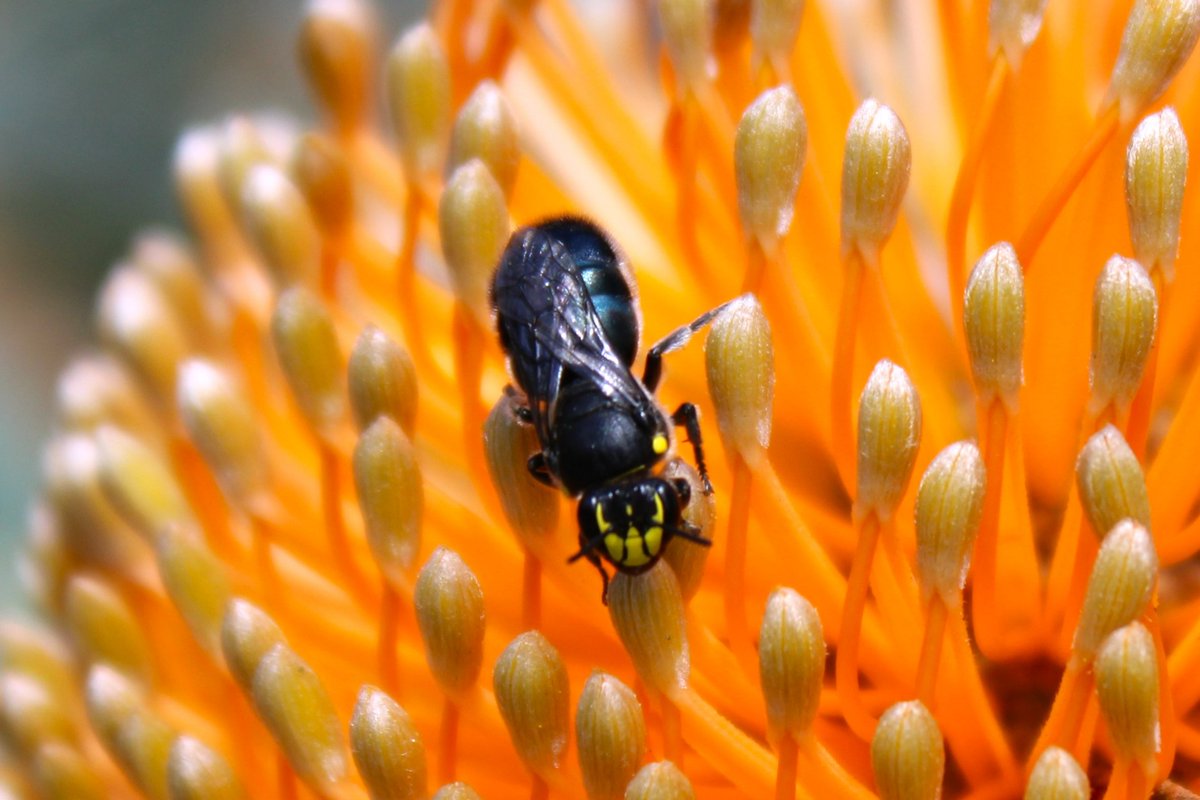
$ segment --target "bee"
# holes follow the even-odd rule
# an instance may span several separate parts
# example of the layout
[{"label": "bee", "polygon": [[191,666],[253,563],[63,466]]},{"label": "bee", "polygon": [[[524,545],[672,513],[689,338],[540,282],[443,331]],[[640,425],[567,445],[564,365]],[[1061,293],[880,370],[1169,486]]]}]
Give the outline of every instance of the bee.
[{"label": "bee", "polygon": [[603,579],[602,599],[606,600],[609,577],[604,560],[623,573],[638,574],[652,568],[674,536],[707,546],[712,543],[681,516],[691,497],[691,485],[681,477],[670,481],[657,474],[672,448],[672,428],[683,427],[693,448],[704,494],[713,492],[705,464],[697,408],[686,401],[669,418],[653,396],[662,376],[662,356],[681,347],[726,306],[722,305],[668,335],[648,350],[640,380],[631,372],[639,344],[641,322],[633,278],[625,261],[604,231],[587,219],[560,216],[515,231],[502,255],[490,286],[500,343],[517,387],[517,417],[534,427],[542,450],[529,458],[528,469],[535,479],[578,499],[579,550],[569,560],[586,559],[598,569]]}]

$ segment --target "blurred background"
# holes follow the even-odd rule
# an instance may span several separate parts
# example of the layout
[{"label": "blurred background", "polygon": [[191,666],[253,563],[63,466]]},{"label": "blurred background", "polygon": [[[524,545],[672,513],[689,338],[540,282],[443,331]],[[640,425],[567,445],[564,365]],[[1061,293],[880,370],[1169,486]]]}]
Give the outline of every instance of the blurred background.
[{"label": "blurred background", "polygon": [[[223,118],[229,111],[271,109],[309,119],[313,113],[295,59],[294,39],[304,9],[301,0],[211,0],[201,3],[155,0],[93,0],[87,3],[48,3],[37,0],[0,0],[0,609],[21,603],[12,560],[23,530],[26,511],[40,480],[40,448],[51,428],[55,377],[72,353],[90,344],[92,299],[105,272],[124,252],[135,231],[149,225],[183,226],[171,183],[170,157],[177,134],[188,123]],[[424,6],[420,0],[392,0],[378,9],[385,44]]]}]

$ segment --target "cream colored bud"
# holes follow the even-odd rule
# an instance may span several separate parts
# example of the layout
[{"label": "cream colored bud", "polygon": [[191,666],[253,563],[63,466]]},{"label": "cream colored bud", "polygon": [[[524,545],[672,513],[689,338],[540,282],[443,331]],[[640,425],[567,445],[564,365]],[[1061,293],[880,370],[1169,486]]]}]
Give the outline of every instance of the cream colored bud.
[{"label": "cream colored bud", "polygon": [[786,733],[799,742],[808,735],[817,712],[825,670],[826,650],[820,618],[815,608],[804,598],[792,589],[782,587],[776,589],[768,599],[760,629],[759,644],[760,678],[766,704],[769,734],[776,742]]},{"label": "cream colored bud", "polygon": [[1188,142],[1175,111],[1169,107],[1142,120],[1132,135],[1126,157],[1125,190],[1129,224],[1134,256],[1148,270],[1160,269],[1166,282],[1173,280],[1175,261],[1178,253],[1183,199],[1188,167]]},{"label": "cream colored bud", "polygon": [[243,214],[242,201],[247,176],[257,166],[263,164],[281,165],[294,146],[295,128],[291,121],[279,116],[261,115],[253,118],[239,115],[226,120],[219,134],[219,149],[217,169],[220,191],[230,212],[237,218]]},{"label": "cream colored bud", "polygon": [[291,172],[298,188],[306,200],[314,221],[325,236],[335,238],[345,235],[354,220],[354,187],[349,160],[339,145],[328,136],[317,132],[309,132],[301,137],[291,161]]},{"label": "cream colored bud", "polygon": [[474,159],[479,159],[485,164],[506,197],[510,197],[516,179],[521,153],[516,121],[502,91],[493,80],[487,79],[478,85],[459,111],[451,135],[449,167],[452,171]]},{"label": "cream colored bud", "polygon": [[847,134],[842,177],[842,249],[844,254],[857,249],[868,263],[876,261],[879,252],[893,231],[908,183],[911,166],[911,150],[907,132],[899,118],[889,107],[869,98],[857,110],[851,120]]},{"label": "cream colored bud", "polygon": [[[75,555],[71,551],[57,516],[45,503],[37,503],[30,510],[26,527],[25,539],[21,546],[16,565],[18,581],[24,593],[38,611],[50,618],[57,618],[61,616],[62,589],[70,573],[77,567]],[[5,645],[0,638],[0,650]]]},{"label": "cream colored bud", "polygon": [[250,170],[243,184],[241,206],[248,235],[267,265],[276,284],[280,287],[296,285],[312,286],[316,284],[320,268],[320,235],[305,198],[282,169],[274,165],[260,164]]},{"label": "cream colored bud", "polygon": [[419,180],[441,171],[450,124],[452,98],[449,67],[442,47],[430,25],[423,22],[407,30],[396,43],[386,61],[387,97],[394,127],[400,142],[401,155],[410,180]]},{"label": "cream colored bud", "polygon": [[354,761],[372,800],[423,800],[427,797],[426,756],[421,735],[405,710],[383,691],[371,686],[364,686],[360,691],[350,726],[350,745]]},{"label": "cream colored bud", "polygon": [[517,753],[532,772],[544,776],[560,767],[569,745],[569,689],[566,668],[558,652],[540,632],[530,631],[520,635],[509,644],[495,664],[493,679],[496,701]]},{"label": "cream colored bud", "polygon": [[182,324],[149,278],[132,267],[123,267],[110,274],[100,292],[96,315],[99,339],[125,361],[160,401],[173,396],[177,366],[187,355],[191,346],[188,334],[182,329]]},{"label": "cream colored bud", "polygon": [[484,599],[480,584],[470,569],[454,551],[439,546],[421,569],[416,583],[413,599],[417,620],[425,646],[426,658],[431,672],[445,693],[453,697],[463,696],[475,685],[483,661],[483,643],[486,626]]},{"label": "cream colored bud", "polygon": [[986,480],[985,468],[977,447],[971,441],[954,443],[941,451],[927,469],[920,483],[916,504],[917,576],[926,599],[936,591],[951,608],[959,603],[961,591],[965,583],[974,541],[981,522]]},{"label": "cream colored bud", "polygon": [[1149,778],[1157,773],[1155,758],[1161,748],[1159,712],[1159,676],[1155,645],[1152,635],[1141,623],[1134,621],[1109,635],[1098,651],[1095,664],[1096,689],[1101,711],[1118,757],[1138,761]]},{"label": "cream colored bud", "polygon": [[326,794],[343,780],[348,769],[341,732],[341,727],[330,698],[316,673],[285,644],[277,644],[259,660],[251,686],[251,696],[256,711],[295,771],[298,778],[319,794]]},{"label": "cream colored bud", "polygon": [[224,757],[197,739],[182,734],[172,743],[167,766],[167,781],[170,800],[242,800],[245,794],[239,779]]},{"label": "cream colored bud", "polygon": [[[705,494],[698,471],[686,461],[680,458],[672,458],[665,467],[661,476],[667,481],[684,480],[689,485],[691,498],[683,512],[683,520],[694,527],[704,537],[711,541],[715,529],[716,513],[716,500],[714,494]],[[689,603],[698,591],[702,583],[706,562],[713,548],[675,536],[662,556],[676,576],[682,598],[685,604]]]},{"label": "cream colored bud", "polygon": [[922,434],[922,415],[919,396],[907,374],[902,368],[885,359],[876,364],[860,396],[858,423],[857,491],[854,503],[854,512],[860,519],[873,511],[881,521],[890,520],[910,481]]},{"label": "cream colored bud", "polygon": [[220,637],[225,611],[230,598],[229,583],[225,573],[225,566],[207,546],[200,531],[189,525],[173,525],[161,529],[156,545],[159,573],[168,595],[188,625],[194,637],[210,653],[219,657],[221,650]]},{"label": "cream colored bud", "polygon": [[523,423],[516,417],[516,402],[507,394],[503,394],[497,401],[484,424],[484,449],[490,475],[509,525],[524,545],[532,546],[545,541],[556,533],[560,502],[555,492],[533,479],[527,467],[528,458],[540,450],[536,432],[532,425]]},{"label": "cream colored bud", "polygon": [[75,431],[88,431],[102,424],[113,424],[147,441],[161,434],[161,426],[144,393],[121,363],[106,355],[88,355],[74,359],[59,376],[56,389],[57,411],[64,428]]},{"label": "cream colored bud", "polygon": [[106,664],[131,679],[145,684],[149,682],[153,673],[153,662],[149,645],[137,620],[124,598],[102,579],[78,572],[68,580],[65,591],[65,621],[72,640],[87,664]]},{"label": "cream colored bud", "polygon": [[994,398],[1002,400],[1010,413],[1016,412],[1022,377],[1022,360],[1025,318],[1023,273],[1015,251],[1009,243],[1000,243],[989,248],[976,264],[969,279],[964,297],[964,326],[971,366],[979,399],[985,403]]},{"label": "cream colored bud", "polygon": [[227,604],[221,630],[221,645],[226,665],[234,679],[245,692],[250,693],[254,677],[262,658],[277,645],[285,643],[283,634],[277,623],[263,610],[241,598],[235,598]]},{"label": "cream colored bud", "polygon": [[871,762],[881,800],[936,800],[941,797],[945,760],[943,737],[935,719],[921,702],[915,700],[895,704],[886,711],[880,719],[871,743]]},{"label": "cream colored bud", "polygon": [[627,787],[625,800],[695,800],[696,795],[687,777],[671,761],[663,761],[648,764],[639,770]]},{"label": "cream colored bud", "polygon": [[52,696],[59,698],[72,697],[77,690],[76,666],[64,643],[59,637],[46,631],[10,621],[0,621],[0,670],[37,676],[38,680]]},{"label": "cream colored bud", "polygon": [[[32,760],[32,771],[36,786],[46,800],[103,800],[109,796],[107,788],[90,760],[73,747],[57,742],[49,742],[38,749]],[[9,797],[0,790],[0,797]],[[19,796],[13,795],[14,800]]]},{"label": "cream colored bud", "polygon": [[1157,321],[1157,300],[1154,285],[1140,264],[1133,260],[1114,255],[1106,264],[1096,283],[1093,307],[1090,408],[1097,413],[1111,403],[1122,414],[1127,411],[1140,385],[1145,365],[1155,336]]},{"label": "cream colored bud", "polygon": [[621,800],[646,751],[646,729],[641,707],[634,693],[618,679],[597,670],[592,673],[582,690],[576,716],[576,739],[584,786],[589,800]]},{"label": "cream colored bud", "polygon": [[1046,749],[1038,759],[1029,778],[1023,800],[1088,800],[1091,796],[1090,786],[1086,774],[1068,751],[1052,746]]},{"label": "cream colored bud", "polygon": [[1113,631],[1139,617],[1148,605],[1157,579],[1158,561],[1150,535],[1142,525],[1132,520],[1123,520],[1115,526],[1103,540],[1093,565],[1074,638],[1073,649],[1075,656],[1089,662],[1103,640]]},{"label": "cream colored bud", "polygon": [[213,471],[225,494],[236,504],[243,505],[266,489],[268,480],[267,465],[261,437],[259,416],[226,373],[212,363],[200,360],[190,360],[181,367],[177,397],[182,422],[190,438]]},{"label": "cream colored bud", "polygon": [[1166,90],[1167,86],[1187,60],[1200,36],[1200,0],[1136,0],[1127,21],[1108,93],[1109,99],[1118,102],[1122,119],[1129,122]]},{"label": "cream colored bud", "polygon": [[397,423],[382,415],[363,432],[354,450],[353,467],[359,502],[367,532],[367,539],[379,568],[393,582],[404,583],[404,573],[412,566],[420,546],[424,496],[422,478],[413,447]]},{"label": "cream colored bud", "polygon": [[350,402],[359,430],[367,428],[380,416],[389,416],[411,437],[414,431],[419,391],[414,365],[407,351],[374,325],[367,325],[356,341],[348,362],[348,378]]},{"label": "cream colored bud", "polygon": [[53,695],[49,687],[35,676],[13,672],[0,673],[0,739],[14,755],[28,759],[44,744],[51,742],[73,743],[76,739],[74,721],[71,716],[71,698]]},{"label": "cream colored bud", "polygon": [[474,315],[477,322],[485,328],[489,326],[491,311],[489,297],[490,282],[497,263],[509,239],[511,228],[504,192],[482,160],[473,159],[455,169],[442,194],[439,205],[439,223],[442,249],[456,296]]},{"label": "cream colored bud", "polygon": [[1143,471],[1136,457],[1117,428],[1110,424],[1090,437],[1079,454],[1076,465],[1076,480],[1084,511],[1096,536],[1102,539],[1122,519],[1131,518],[1146,526],[1150,524],[1149,500]]},{"label": "cream colored bud", "polygon": [[795,199],[805,161],[807,142],[807,128],[804,112],[793,90],[787,85],[764,91],[744,112],[737,128],[734,145],[734,160],[741,224],[747,236],[756,239],[767,252],[772,252],[789,229],[793,216]]},{"label": "cream colored bud", "polygon": [[691,668],[687,637],[685,611],[677,580],[669,567],[660,561],[648,571],[637,576],[618,571],[610,584],[608,594],[609,613],[615,628],[641,679],[650,687],[668,696],[686,686]]},{"label": "cream colored bud", "polygon": [[1019,69],[1025,53],[1032,44],[1040,32],[1047,0],[991,0],[989,7],[989,49],[994,52],[1000,49],[1014,71]]},{"label": "cream colored bud", "polygon": [[153,800],[169,800],[167,785],[167,765],[171,746],[176,734],[171,728],[151,712],[139,687],[117,672],[100,664],[89,671],[84,690],[89,719],[101,743],[139,790]]},{"label": "cream colored bud", "polygon": [[173,153],[173,170],[176,190],[187,217],[201,239],[215,243],[226,243],[235,229],[233,220],[220,179],[220,133],[217,125],[189,128],[180,136]]},{"label": "cream colored bud", "polygon": [[318,297],[301,286],[294,286],[279,296],[271,323],[272,337],[278,357],[293,394],[310,425],[320,433],[330,433],[344,417],[346,404],[345,367],[330,313]]},{"label": "cream colored bud", "polygon": [[804,0],[759,0],[750,4],[750,34],[756,55],[763,60],[774,65],[780,76],[788,73],[780,69],[787,66],[797,41],[805,4]]},{"label": "cream colored bud", "polygon": [[663,40],[673,67],[680,94],[709,80],[715,70],[712,57],[713,42],[714,0],[660,0],[658,7]]},{"label": "cream colored bud", "polygon": [[214,332],[214,322],[209,306],[208,290],[195,255],[182,237],[166,230],[152,229],[138,234],[131,248],[131,261],[137,270],[148,277],[180,323],[191,344],[196,347],[209,346]]},{"label": "cream colored bud", "polygon": [[774,356],[770,326],[759,302],[753,295],[747,294],[731,302],[715,319],[705,345],[706,366],[709,389],[717,415],[719,428],[728,448],[734,449],[751,465],[760,462],[770,444],[774,391]]},{"label": "cream colored bud", "polygon": [[374,23],[369,8],[358,0],[309,0],[298,42],[299,56],[311,89],[340,132],[348,135],[362,124],[368,97],[370,77],[374,68],[372,27]]},{"label": "cream colored bud", "polygon": [[129,523],[152,543],[164,527],[190,519],[192,515],[188,502],[169,467],[158,454],[130,435],[115,427],[106,425],[98,429],[95,436],[100,457],[100,480],[109,498]]},{"label": "cream colored bud", "polygon": [[467,784],[463,782],[455,782],[442,787],[433,795],[432,800],[482,800],[481,796]]}]

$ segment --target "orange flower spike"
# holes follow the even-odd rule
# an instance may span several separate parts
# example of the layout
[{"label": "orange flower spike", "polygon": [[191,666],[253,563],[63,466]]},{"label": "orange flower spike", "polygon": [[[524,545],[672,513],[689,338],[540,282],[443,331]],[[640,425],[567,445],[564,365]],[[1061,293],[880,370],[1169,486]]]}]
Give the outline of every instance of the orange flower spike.
[{"label": "orange flower spike", "polygon": [[919,700],[894,704],[882,716],[871,743],[871,760],[877,787],[881,800],[937,800],[941,797],[945,766],[944,741],[936,720]]},{"label": "orange flower spike", "polygon": [[1200,35],[1200,3],[1195,0],[1137,0],[1130,12],[1107,94],[1103,100],[1088,140],[1045,196],[1017,241],[1018,256],[1027,271],[1031,268],[1037,251],[1055,221],[1094,163],[1120,129],[1128,130],[1133,120],[1161,95],[1189,57]]},{"label": "orange flower spike", "polygon": [[633,778],[646,753],[646,728],[641,707],[634,693],[618,679],[597,670],[589,678],[580,696],[575,722],[576,740],[584,787],[589,800],[622,800],[626,795],[626,787]]},{"label": "orange flower spike", "polygon": [[[1146,269],[1154,285],[1159,304],[1158,331],[1164,331],[1178,248],[1188,161],[1188,143],[1177,116],[1173,108],[1167,108],[1142,120],[1134,131],[1126,155],[1125,188],[1127,211],[1134,256]],[[1161,332],[1154,340],[1145,369],[1145,375],[1134,399],[1126,435],[1136,453],[1144,453],[1154,399],[1162,337]]]},{"label": "orange flower spike", "polygon": [[[907,133],[898,116],[888,107],[874,100],[867,100],[856,111],[847,131],[842,179],[841,246],[843,265],[843,284],[834,348],[831,383],[831,427],[833,456],[845,486],[854,486],[851,406],[856,344],[862,300],[864,272],[878,277],[881,249],[893,231],[907,186],[911,165],[911,151]],[[901,353],[891,353],[893,360],[902,361]]]},{"label": "orange flower spike", "polygon": [[1095,663],[1096,687],[1100,710],[1110,734],[1116,755],[1108,789],[1104,796],[1108,800],[1123,800],[1127,798],[1144,798],[1157,782],[1158,767],[1157,758],[1161,745],[1158,695],[1160,678],[1158,671],[1153,637],[1147,629],[1135,621],[1111,633],[1098,650]]},{"label": "orange flower spike", "polygon": [[424,747],[421,736],[411,718],[403,708],[381,690],[365,685],[360,692],[350,724],[350,747],[354,761],[372,800],[423,800],[428,796]]},{"label": "orange flower spike", "polygon": [[[857,545],[851,567],[841,618],[842,622],[836,659],[836,687],[841,711],[851,729],[862,739],[869,740],[875,729],[875,719],[863,708],[859,694],[859,642],[876,545],[881,531],[891,538],[897,536],[891,519],[909,484],[921,438],[922,418],[919,396],[904,370],[884,359],[875,366],[860,397],[857,447],[858,451],[857,486],[853,514],[857,537]],[[888,609],[899,614],[901,609]],[[898,545],[889,548],[898,551]]]},{"label": "orange flower spike", "polygon": [[1025,789],[1024,800],[1089,800],[1091,792],[1087,776],[1083,770],[1068,752],[1058,747],[1049,747],[1042,754],[1035,765]]},{"label": "orange flower spike", "polygon": [[[968,353],[975,386],[977,417],[983,438],[984,465],[989,478],[985,496],[983,516],[975,550],[972,599],[972,620],[979,649],[991,658],[1031,644],[1013,637],[1012,629],[1029,630],[1038,611],[1040,586],[1030,583],[1039,570],[1023,487],[1005,481],[1006,466],[1019,476],[1023,470],[1020,464],[1006,465],[1006,453],[1021,458],[1017,412],[1022,378],[1022,358],[1025,329],[1025,300],[1021,267],[1011,246],[1001,242],[985,252],[973,270],[963,300],[963,321]],[[1001,526],[1002,509],[1009,510]],[[998,594],[996,586],[1005,586],[1005,591]]]}]

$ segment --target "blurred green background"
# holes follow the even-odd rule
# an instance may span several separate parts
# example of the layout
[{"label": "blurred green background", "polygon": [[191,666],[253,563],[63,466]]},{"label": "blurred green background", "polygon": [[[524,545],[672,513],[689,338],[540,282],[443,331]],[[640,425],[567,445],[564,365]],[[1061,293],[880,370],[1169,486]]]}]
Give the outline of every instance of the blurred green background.
[{"label": "blurred green background", "polygon": [[[310,118],[313,113],[296,63],[294,40],[305,5],[297,0],[209,0],[96,0],[86,3],[0,0],[0,606],[11,608],[21,601],[12,560],[23,531],[26,511],[39,483],[41,445],[51,430],[55,376],[71,354],[91,342],[91,301],[105,271],[122,254],[135,231],[147,225],[182,226],[171,183],[170,158],[177,133],[190,122],[218,119],[232,111],[270,109]],[[378,9],[384,46],[417,11],[418,0],[393,1]]]}]

